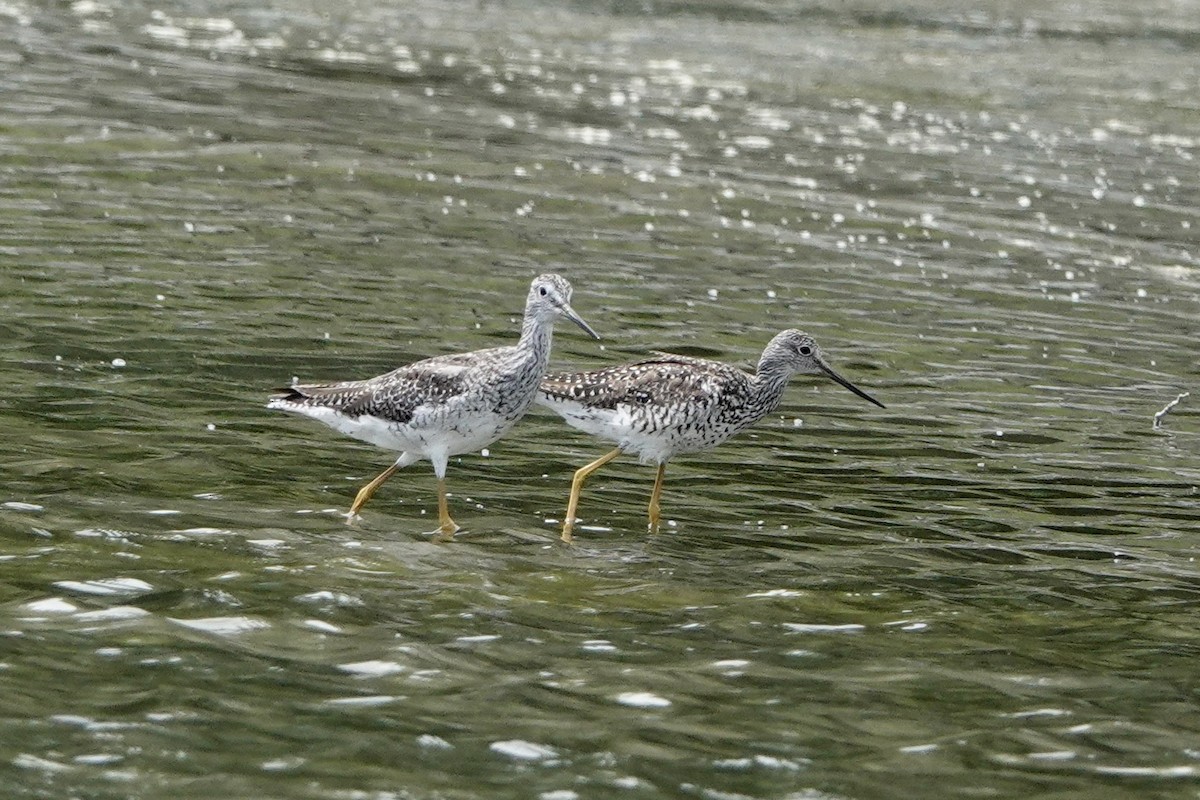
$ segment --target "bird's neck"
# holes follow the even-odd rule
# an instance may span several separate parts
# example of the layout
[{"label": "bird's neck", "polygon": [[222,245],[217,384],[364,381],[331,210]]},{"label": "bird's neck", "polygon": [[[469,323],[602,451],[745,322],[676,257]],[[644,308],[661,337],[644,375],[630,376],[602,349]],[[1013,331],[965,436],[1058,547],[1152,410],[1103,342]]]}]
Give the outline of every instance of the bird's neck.
[{"label": "bird's neck", "polygon": [[754,393],[756,409],[760,409],[759,419],[777,408],[781,402],[782,396],[791,375],[790,371],[775,362],[763,360],[758,365],[756,373],[750,380]]},{"label": "bird's neck", "polygon": [[529,358],[542,365],[543,370],[549,362],[553,330],[553,320],[544,321],[539,319],[534,314],[527,314],[524,318],[521,336],[517,347]]}]

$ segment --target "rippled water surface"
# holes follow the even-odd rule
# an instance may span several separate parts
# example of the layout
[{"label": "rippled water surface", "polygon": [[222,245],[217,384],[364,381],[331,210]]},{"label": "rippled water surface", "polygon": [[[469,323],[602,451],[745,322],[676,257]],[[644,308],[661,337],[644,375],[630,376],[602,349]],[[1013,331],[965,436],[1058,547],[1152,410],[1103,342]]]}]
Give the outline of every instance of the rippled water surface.
[{"label": "rippled water surface", "polygon": [[[1200,5],[1191,1],[945,4],[936,2],[563,2],[4,2],[0,3],[0,317],[5,391],[0,402],[0,781],[14,798],[597,798],[1196,797],[1200,768],[1197,692],[1200,501],[1198,210],[1200,206]],[[671,462],[660,534],[644,531],[652,469],[622,457],[594,476],[585,490],[576,545],[556,542],[571,472],[607,448],[539,410],[486,452],[451,462],[451,504],[463,531],[450,543],[435,542],[436,484],[427,463],[397,474],[352,528],[341,517],[358,487],[390,462],[387,453],[262,407],[269,389],[292,381],[368,377],[420,357],[513,342],[529,277],[553,269],[575,284],[574,306],[605,338],[599,344],[560,324],[554,366],[599,367],[665,349],[751,366],[774,332],[795,326],[814,334],[837,369],[888,404],[877,410],[832,383],[797,377],[778,413],[716,451]]]}]

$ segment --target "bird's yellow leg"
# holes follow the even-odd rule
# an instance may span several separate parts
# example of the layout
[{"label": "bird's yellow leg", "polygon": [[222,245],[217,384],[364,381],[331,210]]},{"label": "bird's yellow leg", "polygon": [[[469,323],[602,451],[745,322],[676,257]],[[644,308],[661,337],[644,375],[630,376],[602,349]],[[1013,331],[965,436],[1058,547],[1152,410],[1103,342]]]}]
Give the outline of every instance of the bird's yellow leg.
[{"label": "bird's yellow leg", "polygon": [[648,510],[649,524],[649,530],[653,532],[658,530],[661,514],[660,499],[665,473],[665,462],[659,464],[654,485],[651,496]]},{"label": "bird's yellow leg", "polygon": [[440,532],[443,537],[450,537],[459,530],[459,526],[452,520],[449,514],[445,480],[440,478],[438,481]]},{"label": "bird's yellow leg", "polygon": [[572,542],[572,531],[576,517],[576,513],[581,489],[584,482],[590,474],[618,456],[621,452],[619,447],[577,470],[574,475],[571,487],[567,511],[563,526],[561,538],[564,542]]},{"label": "bird's yellow leg", "polygon": [[374,479],[359,490],[349,512],[349,518],[352,519],[357,516],[362,507],[366,504],[380,486],[398,470],[397,465],[393,464]]}]

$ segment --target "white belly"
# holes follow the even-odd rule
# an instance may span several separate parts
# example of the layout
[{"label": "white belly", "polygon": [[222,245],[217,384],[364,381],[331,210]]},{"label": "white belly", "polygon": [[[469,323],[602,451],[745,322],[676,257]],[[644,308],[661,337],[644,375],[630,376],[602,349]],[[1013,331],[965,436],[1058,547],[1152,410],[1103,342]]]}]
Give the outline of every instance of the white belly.
[{"label": "white belly", "polygon": [[593,409],[569,403],[555,403],[549,406],[571,425],[594,436],[616,443],[623,451],[634,454],[644,463],[658,463],[666,461],[676,452],[670,436],[653,431],[639,432],[637,422],[629,412],[628,407],[619,406],[615,409]]},{"label": "white belly", "polygon": [[313,418],[342,433],[385,449],[427,458],[437,453],[444,457],[477,451],[498,439],[512,427],[513,422],[499,415],[484,414],[473,417],[469,426],[461,424],[447,424],[447,420],[416,417],[410,424],[402,424],[369,415],[353,417],[325,407],[301,405],[275,401],[268,406]]},{"label": "white belly", "polygon": [[675,420],[662,419],[647,415],[646,409],[619,404],[616,408],[593,409],[580,404],[556,399],[543,403],[564,418],[570,425],[600,438],[615,442],[625,452],[636,454],[642,463],[663,463],[676,455],[706,450],[725,441],[739,431],[742,426],[731,425],[704,413],[691,415],[675,414]]}]

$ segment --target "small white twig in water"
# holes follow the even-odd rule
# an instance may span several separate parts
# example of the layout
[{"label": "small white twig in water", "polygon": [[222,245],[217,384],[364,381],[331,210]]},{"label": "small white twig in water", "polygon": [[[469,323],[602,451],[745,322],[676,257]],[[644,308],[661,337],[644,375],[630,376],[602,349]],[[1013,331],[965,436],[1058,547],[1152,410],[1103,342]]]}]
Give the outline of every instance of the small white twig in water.
[{"label": "small white twig in water", "polygon": [[1175,399],[1170,402],[1161,410],[1154,415],[1153,426],[1155,428],[1161,427],[1163,417],[1181,401],[1189,396],[1190,392],[1185,392],[1178,395]]}]

